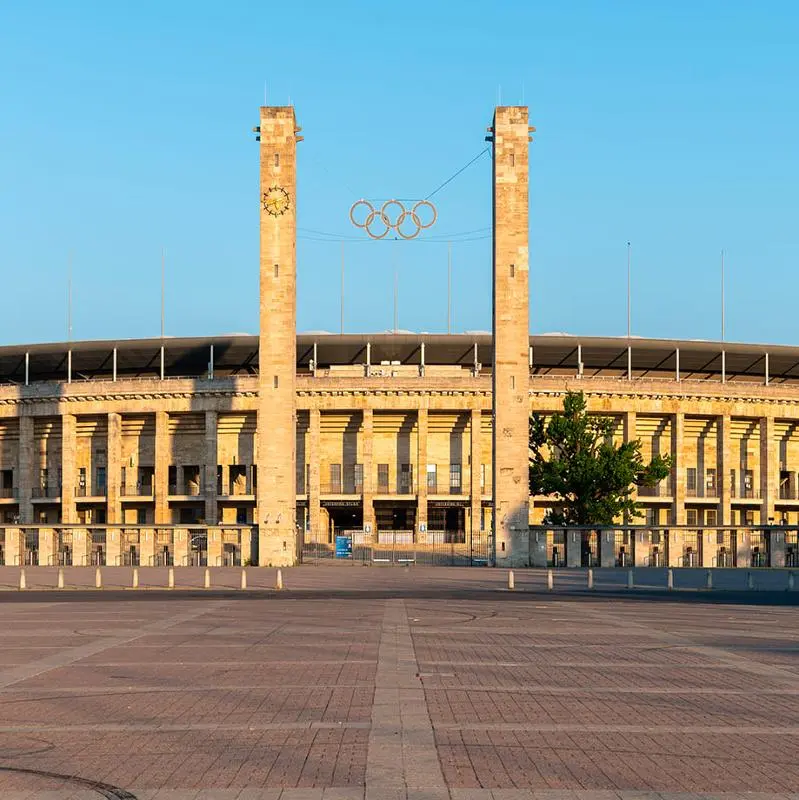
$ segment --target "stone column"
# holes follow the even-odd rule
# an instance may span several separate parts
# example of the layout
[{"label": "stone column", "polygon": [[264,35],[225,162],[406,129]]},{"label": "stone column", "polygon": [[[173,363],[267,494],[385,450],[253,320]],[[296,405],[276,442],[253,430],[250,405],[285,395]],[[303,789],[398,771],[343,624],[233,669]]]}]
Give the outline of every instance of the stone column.
[{"label": "stone column", "polygon": [[208,566],[221,566],[223,550],[222,541],[222,531],[218,528],[209,528],[207,535],[208,536],[207,543],[208,548],[207,555],[207,560]]},{"label": "stone column", "polygon": [[482,427],[482,413],[480,409],[472,408],[470,419],[470,513],[471,523],[469,533],[469,546],[473,540],[480,541],[481,535],[482,499],[482,490],[480,486],[482,454],[482,441],[481,437]]},{"label": "stone column", "polygon": [[604,568],[611,568],[615,566],[615,534],[613,530],[598,530],[599,542],[599,548],[600,566]]},{"label": "stone column", "polygon": [[107,451],[108,455],[107,486],[107,522],[112,525],[121,522],[121,503],[120,499],[121,471],[121,414],[111,412],[108,416],[108,430]]},{"label": "stone column", "polygon": [[363,413],[361,433],[362,438],[363,480],[363,518],[364,530],[374,534],[375,528],[374,494],[375,484],[373,411],[369,409],[364,409]]},{"label": "stone column", "polygon": [[635,538],[633,550],[634,552],[634,567],[645,567],[649,565],[651,541],[651,532],[647,531],[637,531],[632,534]]},{"label": "stone column", "polygon": [[205,512],[205,525],[214,525],[218,524],[217,489],[217,463],[218,459],[217,452],[218,415],[216,411],[205,411],[205,453],[204,486]]},{"label": "stone column", "polygon": [[529,474],[528,451],[529,411],[529,257],[529,145],[528,108],[518,107],[496,107],[490,138],[493,142],[493,358],[492,381],[493,424],[492,439],[493,499],[493,528],[495,532],[495,563],[499,566],[526,566],[529,562]]},{"label": "stone column", "polygon": [[785,530],[775,526],[768,531],[769,541],[769,567],[784,568],[786,560],[786,549]]},{"label": "stone column", "polygon": [[16,482],[18,493],[20,523],[31,523],[33,519],[32,492],[33,486],[34,429],[34,419],[29,416],[20,416],[19,421],[19,439],[18,460]]},{"label": "stone column", "polygon": [[417,413],[417,464],[416,471],[417,493],[417,525],[414,537],[423,524],[427,528],[428,517],[427,478],[428,412],[426,408],[420,408]]},{"label": "stone column", "polygon": [[[635,411],[627,411],[624,415],[624,428],[623,430],[624,442],[628,443],[636,440],[636,434],[637,416]],[[638,501],[638,487],[634,485],[633,490],[629,498],[634,501]],[[625,520],[625,524],[634,524],[641,521],[629,518]]]},{"label": "stone column", "polygon": [[155,533],[154,529],[148,528],[141,528],[139,536],[139,548],[140,566],[154,566],[155,546]]},{"label": "stone column", "polygon": [[5,560],[7,566],[18,566],[22,564],[22,560],[24,548],[23,543],[23,532],[18,528],[6,528],[5,533]]},{"label": "stone column", "polygon": [[189,549],[188,530],[184,528],[179,528],[173,530],[173,537],[174,559],[175,566],[186,566],[188,563]]},{"label": "stone column", "polygon": [[718,549],[716,534],[716,530],[710,530],[699,531],[699,536],[702,537],[701,550],[701,562],[700,566],[705,567],[712,567],[716,565],[716,561]]},{"label": "stone column", "polygon": [[106,566],[116,566],[121,564],[121,531],[117,528],[106,528],[106,543],[105,547],[106,561]]},{"label": "stone column", "polygon": [[672,416],[672,454],[674,463],[672,480],[673,486],[673,503],[671,524],[685,525],[686,468],[685,464],[684,441],[684,415],[681,411]]},{"label": "stone column", "polygon": [[718,517],[720,525],[727,526],[732,524],[731,498],[732,492],[730,473],[732,468],[731,445],[731,418],[728,414],[717,417],[717,437],[719,484],[721,488],[721,496],[718,511]]},{"label": "stone column", "polygon": [[168,499],[168,475],[171,456],[169,445],[169,421],[167,412],[157,411],[155,417],[155,453],[154,478],[155,525],[170,524],[171,520]]},{"label": "stone column", "polygon": [[736,549],[736,567],[747,568],[751,565],[751,534],[746,528],[739,528],[737,532]]},{"label": "stone column", "polygon": [[566,563],[567,567],[581,567],[582,534],[581,531],[571,529],[567,529],[565,535]]},{"label": "stone column", "polygon": [[775,499],[778,493],[779,477],[779,457],[777,443],[775,435],[775,422],[773,417],[762,417],[759,426],[760,450],[760,488],[761,506],[760,523],[764,525],[768,524],[770,518],[774,519],[775,511]]},{"label": "stone column", "polygon": [[540,530],[529,533],[530,539],[529,549],[530,566],[533,567],[543,568],[547,567],[547,532]]},{"label": "stone column", "polygon": [[682,530],[671,529],[668,533],[668,566],[673,567],[677,567],[681,566],[682,562],[684,538]]},{"label": "stone column", "polygon": [[56,552],[55,541],[55,531],[51,528],[42,528],[38,528],[38,538],[39,566],[45,566],[54,565]]},{"label": "stone column", "polygon": [[250,527],[242,527],[240,534],[241,562],[242,566],[243,566],[250,562],[252,557],[251,551],[252,537],[252,533]]},{"label": "stone column", "polygon": [[87,529],[83,528],[72,529],[72,560],[74,566],[84,566],[89,565],[90,541]]},{"label": "stone column", "polygon": [[321,506],[320,502],[321,482],[321,414],[319,409],[311,409],[309,413],[308,449],[309,453],[309,471],[307,492],[310,534],[314,541],[321,541],[322,534],[321,525]]},{"label": "stone column", "polygon": [[63,414],[62,419],[62,449],[61,460],[62,468],[61,503],[62,515],[60,520],[64,523],[72,523],[76,521],[75,483],[76,479],[76,416],[71,414]]}]

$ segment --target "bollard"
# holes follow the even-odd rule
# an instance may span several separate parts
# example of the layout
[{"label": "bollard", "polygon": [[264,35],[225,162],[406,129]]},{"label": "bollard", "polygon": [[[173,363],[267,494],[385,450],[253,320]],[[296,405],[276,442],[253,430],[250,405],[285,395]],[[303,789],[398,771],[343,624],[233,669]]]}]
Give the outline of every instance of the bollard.
[{"label": "bollard", "polygon": [[629,569],[627,575],[627,589],[634,589],[634,578],[633,569]]},{"label": "bollard", "polygon": [[247,589],[247,578],[246,569],[242,568],[241,575],[241,582],[240,587],[243,591]]},{"label": "bollard", "polygon": [[276,583],[276,589],[281,591],[284,587],[283,582],[282,570],[278,568],[277,572]]},{"label": "bollard", "polygon": [[515,590],[515,578],[513,570],[508,571],[508,590]]},{"label": "bollard", "polygon": [[751,572],[747,572],[747,589],[749,590],[753,590],[754,588],[754,584],[753,577]]},{"label": "bollard", "polygon": [[787,591],[793,591],[795,587],[795,581],[793,572],[789,572],[788,576]]},{"label": "bollard", "polygon": [[554,589],[554,579],[553,572],[550,568],[547,572],[547,587],[550,592]]},{"label": "bollard", "polygon": [[175,583],[174,568],[170,566],[168,573],[168,589],[174,589]]},{"label": "bollard", "polygon": [[139,579],[138,568],[134,567],[133,569],[132,588],[137,589],[139,586]]},{"label": "bollard", "polygon": [[210,569],[206,567],[204,575],[204,588],[209,589],[211,585],[210,573]]},{"label": "bollard", "polygon": [[712,571],[708,569],[706,573],[706,590],[712,590],[713,586]]},{"label": "bollard", "polygon": [[98,590],[102,588],[102,576],[100,567],[98,566],[95,573],[95,586]]},{"label": "bollard", "polygon": [[667,590],[673,590],[674,586],[673,571],[670,567],[667,572]]},{"label": "bollard", "polygon": [[590,591],[594,588],[593,569],[589,568],[587,574],[587,587]]},{"label": "bollard", "polygon": [[19,584],[19,590],[26,590],[26,575],[24,567],[20,569]]},{"label": "bollard", "polygon": [[63,568],[59,568],[57,576],[57,589],[64,589],[64,575]]}]

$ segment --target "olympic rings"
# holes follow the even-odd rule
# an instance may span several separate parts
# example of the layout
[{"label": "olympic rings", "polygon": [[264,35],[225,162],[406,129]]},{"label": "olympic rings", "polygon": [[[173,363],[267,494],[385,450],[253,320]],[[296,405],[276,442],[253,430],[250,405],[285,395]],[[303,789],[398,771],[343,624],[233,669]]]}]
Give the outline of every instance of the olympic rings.
[{"label": "olympic rings", "polygon": [[[372,239],[383,239],[392,229],[403,239],[415,239],[423,229],[430,228],[437,220],[437,211],[434,205],[428,200],[417,201],[409,211],[402,202],[395,199],[385,201],[378,212],[368,200],[362,199],[355,202],[351,207],[349,215],[351,221],[354,226],[364,229]],[[356,210],[362,206],[364,210],[356,215]],[[372,227],[377,220],[377,231]],[[424,216],[429,217],[428,221],[423,221]],[[422,215],[417,212],[426,209]]]}]

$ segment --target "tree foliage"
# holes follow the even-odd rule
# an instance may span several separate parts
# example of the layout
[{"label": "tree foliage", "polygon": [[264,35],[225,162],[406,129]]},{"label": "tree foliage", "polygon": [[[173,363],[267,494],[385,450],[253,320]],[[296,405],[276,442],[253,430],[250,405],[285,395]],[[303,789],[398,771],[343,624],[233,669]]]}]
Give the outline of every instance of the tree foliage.
[{"label": "tree foliage", "polygon": [[563,412],[552,415],[548,420],[536,413],[531,417],[529,427],[529,445],[530,451],[529,478],[531,495],[551,495],[559,504],[548,515],[546,522],[561,525],[606,525],[640,516],[639,506],[631,496],[635,486],[653,486],[670,474],[671,457],[655,456],[648,464],[644,464],[639,439],[617,445],[613,443],[614,418],[589,414],[583,392],[567,392],[563,402]]}]

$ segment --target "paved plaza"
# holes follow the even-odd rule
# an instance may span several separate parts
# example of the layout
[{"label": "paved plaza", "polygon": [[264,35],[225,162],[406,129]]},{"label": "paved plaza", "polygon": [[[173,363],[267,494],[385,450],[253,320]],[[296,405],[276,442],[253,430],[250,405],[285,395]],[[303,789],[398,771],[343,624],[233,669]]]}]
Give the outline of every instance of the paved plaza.
[{"label": "paved plaza", "polygon": [[[55,574],[30,569],[29,590],[0,592],[0,798],[72,798],[338,800],[523,800],[533,798],[799,797],[799,592],[773,591],[683,591],[645,590],[623,590],[623,575],[597,574],[597,591],[587,592],[582,573],[556,574],[556,592],[547,592],[545,572],[517,571],[515,593],[506,590],[507,573],[497,570],[322,566],[283,570],[286,590],[274,593],[275,570],[250,569],[247,592],[237,589],[240,570],[213,570],[215,588],[202,590],[203,570],[179,572],[191,589],[37,591]],[[142,569],[142,580],[162,585],[161,577]],[[8,583],[19,570],[0,573],[0,583]],[[122,587],[130,577],[122,570],[114,579]]]}]

